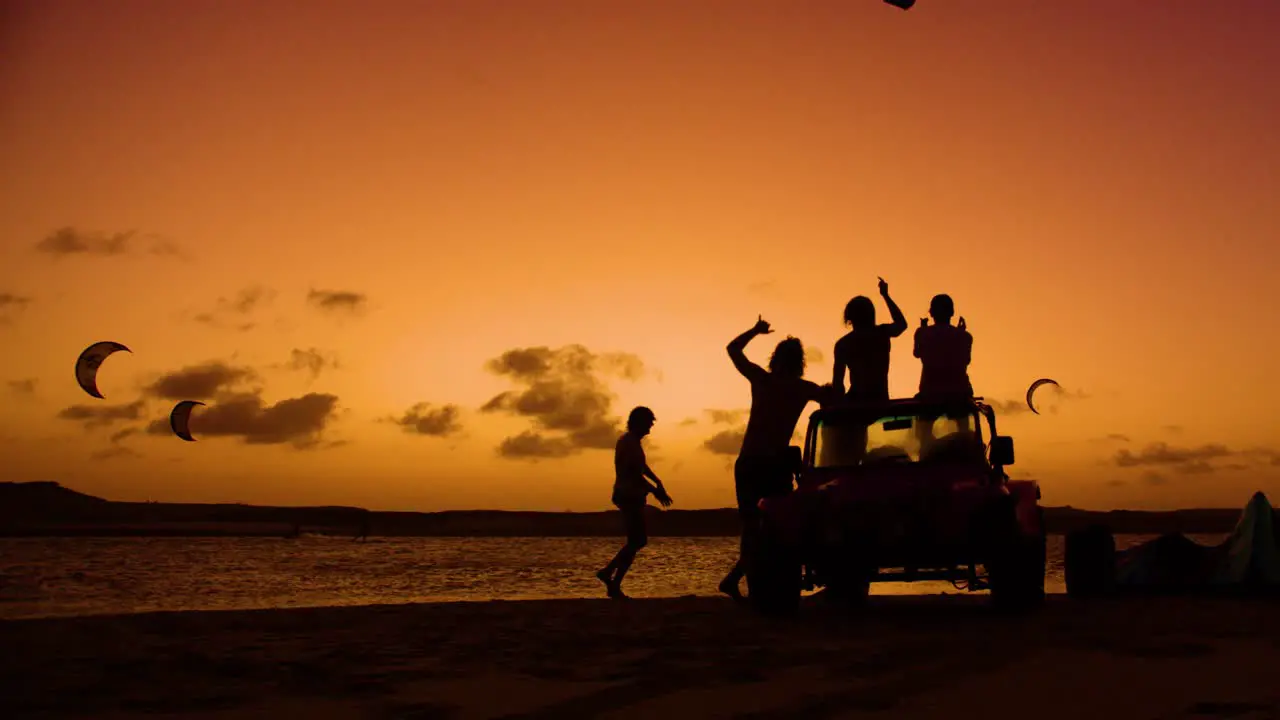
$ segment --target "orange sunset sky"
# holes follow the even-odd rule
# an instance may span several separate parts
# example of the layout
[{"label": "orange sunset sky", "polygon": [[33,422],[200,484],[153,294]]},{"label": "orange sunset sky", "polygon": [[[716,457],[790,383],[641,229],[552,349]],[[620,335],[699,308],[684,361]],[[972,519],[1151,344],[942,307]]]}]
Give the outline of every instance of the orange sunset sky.
[{"label": "orange sunset sky", "polygon": [[[761,314],[779,330],[747,350],[762,364],[777,340],[794,333],[813,350],[808,377],[828,383],[844,302],[885,278],[914,329],[934,292],[950,292],[976,340],[971,374],[977,393],[1003,402],[1002,430],[1017,439],[1016,475],[1040,479],[1046,505],[1113,507],[1241,506],[1257,488],[1280,500],[1275,282],[1280,220],[1280,5],[1269,0],[1126,2],[1095,0],[921,0],[907,13],[875,0],[506,0],[37,0],[3,1],[0,23],[0,480],[53,480],[109,499],[360,505],[376,509],[602,509],[608,506],[615,423],[638,402],[657,411],[649,458],[681,508],[732,506],[733,433],[750,398],[723,347]],[[72,364],[83,347],[104,339],[131,347],[103,363],[98,401],[75,386]],[[183,397],[210,403],[193,414],[194,444],[147,428]],[[894,342],[890,386],[895,395],[913,395],[919,374],[908,333]],[[1037,417],[1020,403],[1029,382],[1053,376],[1068,391]]]}]

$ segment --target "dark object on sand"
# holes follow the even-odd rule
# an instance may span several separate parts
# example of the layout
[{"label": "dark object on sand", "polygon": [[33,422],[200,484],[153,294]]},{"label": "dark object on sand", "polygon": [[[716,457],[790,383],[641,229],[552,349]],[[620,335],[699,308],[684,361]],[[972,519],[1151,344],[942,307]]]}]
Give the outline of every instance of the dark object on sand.
[{"label": "dark object on sand", "polygon": [[[1274,511],[1265,495],[1258,491],[1245,507],[1232,535],[1219,545],[1203,545],[1180,533],[1169,533],[1121,552],[1114,551],[1114,538],[1107,528],[1098,526],[1068,534],[1065,567],[1067,593],[1075,598],[1115,594],[1252,594],[1280,592],[1280,547],[1277,542]],[[1108,553],[1103,549],[1108,543],[1112,550]]]},{"label": "dark object on sand", "polygon": [[[763,526],[758,559],[749,561],[748,595],[760,611],[774,615],[794,611],[802,588],[823,587],[825,596],[857,605],[866,600],[871,583],[885,581],[947,580],[963,590],[990,589],[993,605],[1010,610],[1032,609],[1044,601],[1045,535],[1039,487],[1034,480],[1010,480],[1003,469],[1014,462],[1013,438],[998,435],[994,410],[980,399],[940,402],[903,398],[885,402],[819,409],[810,418],[796,492],[765,499],[761,504]],[[984,423],[989,433],[989,454],[984,435]]]}]

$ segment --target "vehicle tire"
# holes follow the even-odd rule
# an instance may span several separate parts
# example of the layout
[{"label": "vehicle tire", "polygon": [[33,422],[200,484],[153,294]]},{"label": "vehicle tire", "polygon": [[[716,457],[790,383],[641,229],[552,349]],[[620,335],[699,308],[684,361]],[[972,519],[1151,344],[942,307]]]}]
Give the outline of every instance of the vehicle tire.
[{"label": "vehicle tire", "polygon": [[802,575],[801,564],[793,551],[773,540],[766,534],[761,540],[755,557],[749,560],[747,576],[748,601],[758,613],[768,616],[787,616],[797,613],[801,591]]},{"label": "vehicle tire", "polygon": [[867,563],[854,548],[845,546],[832,548],[826,563],[828,570],[828,577],[825,590],[823,594],[826,599],[847,607],[856,608],[865,606],[869,598],[872,572]]},{"label": "vehicle tire", "polygon": [[1018,525],[1013,504],[1001,502],[994,514],[995,531],[991,537],[993,543],[989,551],[988,576],[992,606],[999,610],[1017,612],[1035,609],[1043,605],[1045,597],[1044,585],[1046,568],[1047,540],[1043,532],[1033,536],[1026,535]]},{"label": "vehicle tire", "polygon": [[1075,598],[1095,597],[1109,594],[1114,588],[1116,555],[1115,539],[1109,528],[1101,525],[1093,525],[1087,528],[1069,533],[1065,540],[1064,577],[1068,596]]}]

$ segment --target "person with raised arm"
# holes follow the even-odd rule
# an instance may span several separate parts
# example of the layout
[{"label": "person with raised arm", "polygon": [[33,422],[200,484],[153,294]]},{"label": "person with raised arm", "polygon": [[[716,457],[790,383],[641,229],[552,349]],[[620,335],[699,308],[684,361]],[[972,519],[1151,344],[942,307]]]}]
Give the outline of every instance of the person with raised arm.
[{"label": "person with raised arm", "polygon": [[971,360],[973,339],[967,330],[965,321],[962,316],[956,326],[951,325],[951,319],[955,313],[953,300],[949,295],[939,294],[932,298],[929,312],[934,324],[929,325],[929,317],[922,318],[920,326],[915,332],[913,355],[922,362],[918,397],[933,399],[967,399],[973,397],[973,390],[967,370]]},{"label": "person with raised arm", "polygon": [[767,370],[752,362],[745,355],[745,348],[753,338],[773,332],[769,324],[760,317],[755,325],[732,340],[726,348],[734,367],[750,382],[751,404],[746,431],[734,469],[735,491],[742,528],[739,560],[719,585],[720,591],[736,599],[742,598],[738,585],[749,568],[757,542],[760,519],[758,503],[764,498],[791,491],[793,471],[788,458],[788,449],[800,416],[808,402],[822,400],[829,392],[803,377],[805,369],[804,347],[798,338],[788,337],[777,344],[769,360]]},{"label": "person with raised arm", "polygon": [[[887,282],[878,277],[880,294],[889,310],[893,322],[877,325],[875,305],[868,297],[858,296],[850,300],[844,311],[844,322],[851,330],[835,343],[832,387],[850,402],[881,402],[889,400],[888,379],[891,340],[901,335],[908,328],[905,316],[890,296]],[[849,388],[845,394],[844,381],[846,370],[849,377]]]}]

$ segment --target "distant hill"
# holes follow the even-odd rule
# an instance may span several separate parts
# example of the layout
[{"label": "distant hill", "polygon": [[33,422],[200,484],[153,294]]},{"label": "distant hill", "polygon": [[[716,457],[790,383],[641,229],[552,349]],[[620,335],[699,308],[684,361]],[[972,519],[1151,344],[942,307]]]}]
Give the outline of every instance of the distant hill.
[{"label": "distant hill", "polygon": [[[425,513],[368,511],[362,508],[337,506],[305,507],[257,506],[238,504],[136,503],[108,501],[66,488],[55,482],[0,483],[0,536],[153,535],[283,535],[301,531],[354,536],[366,522],[370,536],[444,536],[467,537],[500,536],[619,536],[619,522],[615,512],[450,511]],[[1116,532],[1149,534],[1170,532],[1205,533],[1230,532],[1241,513],[1241,508],[1180,510],[1164,512],[1134,511],[1093,511],[1058,506],[1044,510],[1050,532],[1063,533],[1095,523],[1105,523]],[[650,508],[650,534],[656,536],[734,536],[739,532],[736,509],[662,510]]]}]

